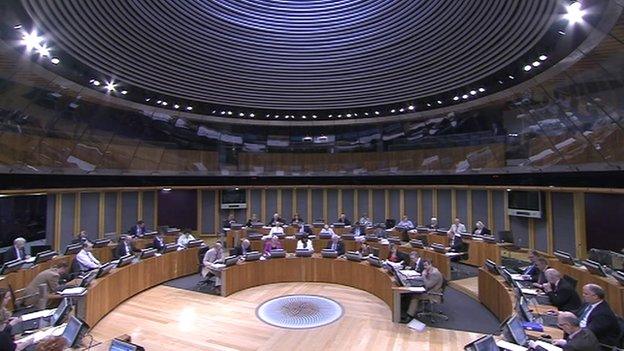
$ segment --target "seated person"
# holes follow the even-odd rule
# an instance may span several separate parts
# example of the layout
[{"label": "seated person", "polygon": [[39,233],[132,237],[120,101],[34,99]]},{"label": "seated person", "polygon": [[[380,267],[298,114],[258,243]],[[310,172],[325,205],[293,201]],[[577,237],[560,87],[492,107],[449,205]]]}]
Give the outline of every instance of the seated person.
[{"label": "seated person", "polygon": [[325,248],[337,251],[338,255],[343,255],[345,252],[344,244],[341,240],[340,236],[339,236],[335,234],[331,237],[331,239],[327,244]]},{"label": "seated person", "polygon": [[347,219],[345,213],[341,213],[338,218],[337,221],[337,223],[342,223],[346,226],[350,226],[351,224],[350,220]]},{"label": "seated person", "polygon": [[291,223],[293,225],[302,225],[304,224],[304,220],[302,219],[298,213],[295,213],[292,218]]},{"label": "seated person", "polygon": [[350,232],[352,234],[356,237],[360,236],[365,235],[365,227],[361,225],[358,223],[356,223],[352,228]]},{"label": "seated person", "polygon": [[180,234],[177,240],[177,242],[178,246],[182,247],[186,247],[189,241],[194,240],[196,240],[195,239],[192,234],[191,234],[189,229],[184,229]]},{"label": "seated person", "polygon": [[397,229],[408,230],[414,229],[414,226],[412,221],[410,220],[409,219],[407,215],[404,215],[399,223],[395,224]]},{"label": "seated person", "polygon": [[81,244],[86,241],[88,240],[86,231],[84,230],[79,231],[74,237],[71,242],[71,244],[76,244],[80,243]]},{"label": "seated person", "polygon": [[370,245],[365,242],[362,242],[360,245],[360,249],[357,251],[359,252],[361,256],[366,257],[372,254],[372,250],[370,246]]},{"label": "seated person", "polygon": [[245,238],[241,240],[240,245],[236,246],[232,249],[231,255],[242,256],[246,255],[248,252],[252,251],[250,245],[251,247],[250,241]]},{"label": "seated person", "polygon": [[269,226],[274,226],[278,223],[281,224],[285,223],[284,221],[276,211],[268,223]]},{"label": "seated person", "polygon": [[121,235],[118,244],[115,250],[114,259],[118,259],[129,254],[131,254],[135,251],[137,251],[133,246],[132,239],[131,237],[126,235]]},{"label": "seated person", "polygon": [[335,235],[335,234],[332,228],[330,228],[328,224],[325,224],[323,228],[320,230],[319,235]]},{"label": "seated person", "polygon": [[[20,341],[15,341],[11,332],[13,327],[22,321],[18,318],[15,318],[10,316],[3,318],[0,315],[0,350],[7,351],[18,351],[25,350],[29,346],[33,345],[33,338],[25,338]],[[0,289],[0,295],[5,296],[9,295],[2,289]]]},{"label": "seated person", "polygon": [[373,234],[373,236],[379,238],[387,238],[387,234],[385,230],[386,229],[385,224],[381,223],[374,229]]},{"label": "seated person", "polygon": [[582,289],[583,299],[585,303],[576,313],[580,321],[579,326],[582,328],[586,328],[592,331],[600,343],[606,345],[617,345],[620,336],[622,332],[616,316],[605,299],[606,295],[604,289],[600,286],[596,284],[585,284]]},{"label": "seated person", "polygon": [[473,230],[472,234],[476,235],[491,236],[492,236],[492,234],[490,230],[486,227],[482,221],[477,221]]},{"label": "seated person", "polygon": [[549,267],[545,272],[547,282],[541,286],[546,294],[550,299],[551,304],[559,309],[559,311],[575,311],[579,309],[581,305],[581,300],[578,294],[569,282],[563,279],[561,273],[555,269]]},{"label": "seated person", "polygon": [[80,266],[81,271],[87,271],[98,268],[101,266],[100,262],[92,255],[93,244],[88,241],[83,243],[83,247],[78,253],[75,258]]},{"label": "seated person", "polygon": [[8,250],[4,252],[3,256],[4,258],[4,262],[12,261],[17,259],[24,260],[30,258],[30,255],[27,254],[25,248],[26,241],[23,237],[19,237],[13,240],[13,246],[8,249]]},{"label": "seated person", "polygon": [[460,234],[457,234],[450,230],[447,233],[447,234],[449,238],[449,242],[450,248],[449,246],[449,251],[454,252],[462,252],[463,250],[463,242],[462,238]]},{"label": "seated person", "polygon": [[[60,298],[56,291],[60,290],[60,283],[59,285],[60,278],[68,272],[68,264],[65,262],[60,262],[55,266],[45,270],[36,275],[34,279],[28,284],[24,290],[24,296],[32,295],[23,301],[24,306],[35,306],[37,310],[41,310],[47,308],[47,303],[50,298]],[[42,296],[38,295],[40,285],[44,284],[47,286],[48,294],[47,296]]]},{"label": "seated person", "polygon": [[270,236],[278,236],[284,235],[284,230],[281,224],[280,223],[276,223],[271,229],[269,233]]},{"label": "seated person", "polygon": [[147,230],[145,224],[143,220],[138,220],[136,224],[128,230],[128,234],[135,237],[139,237],[143,236],[146,232]]},{"label": "seated person", "polygon": [[227,219],[223,221],[223,228],[231,228],[231,225],[234,223],[236,223],[236,220],[233,214],[230,214]]},{"label": "seated person", "polygon": [[403,262],[407,261],[407,259],[406,255],[398,250],[398,246],[395,244],[390,244],[389,249],[387,260],[391,262],[397,263],[403,261]]},{"label": "seated person", "polygon": [[534,283],[533,286],[537,288],[542,288],[542,285],[546,283],[547,281],[546,277],[544,272],[549,268],[548,261],[545,257],[539,257],[536,262],[537,271],[536,274],[531,277],[531,279]]},{"label": "seated person", "polygon": [[[559,339],[553,340],[553,344],[567,351],[584,351],[582,350],[591,351],[600,351],[600,344],[598,340],[591,330],[580,327],[580,321],[572,312],[559,312],[557,319],[557,324],[559,328],[563,330],[565,339]],[[537,348],[530,341],[530,347]]]},{"label": "seated person", "polygon": [[430,222],[429,226],[428,224],[428,229],[432,230],[436,230],[440,228],[439,227],[438,221],[436,217],[431,217]]},{"label": "seated person", "polygon": [[304,236],[298,241],[296,250],[305,249],[306,249],[309,251],[314,251],[313,244],[311,240],[306,236]]},{"label": "seated person", "polygon": [[283,247],[277,236],[272,236],[268,241],[267,239],[264,245],[263,252],[263,253],[270,256],[270,251],[276,249],[282,249]]},{"label": "seated person", "polygon": [[158,230],[158,232],[155,236],[153,240],[152,246],[159,252],[160,252],[164,251],[165,247],[164,235],[164,231],[162,230]]},{"label": "seated person", "polygon": [[[429,260],[423,260],[423,267],[422,276],[424,284],[424,287],[428,293],[442,293],[442,288],[444,280],[442,275],[438,269],[432,265]],[[425,294],[412,294],[407,314],[412,320],[415,316],[421,299],[430,299],[438,302],[442,301],[440,296]]]},{"label": "seated person", "polygon": [[423,273],[422,272],[424,268],[424,259],[422,259],[417,251],[411,251],[409,255],[409,260],[405,265],[405,269],[409,269],[414,270],[419,273]]},{"label": "seated person", "polygon": [[366,213],[364,213],[358,221],[359,224],[364,227],[372,227],[373,225],[372,220],[368,217]]},{"label": "seated person", "polygon": [[302,225],[300,225],[298,233],[301,234],[305,234],[309,235],[307,236],[314,235],[310,226]]},{"label": "seated person", "polygon": [[461,236],[461,234],[463,234],[467,232],[465,226],[457,216],[454,220],[454,222],[448,232],[453,234],[457,236],[457,235]]},{"label": "seated person", "polygon": [[247,221],[246,226],[247,227],[252,227],[254,224],[262,222],[258,219],[258,218],[256,213],[253,213],[250,219]]},{"label": "seated person", "polygon": [[217,242],[206,252],[202,261],[203,266],[201,274],[205,279],[209,274],[213,274],[215,277],[215,287],[216,289],[220,288],[221,284],[221,269],[219,265],[223,264],[224,258],[223,248],[221,242]]},{"label": "seated person", "polygon": [[538,251],[533,249],[531,249],[528,253],[528,258],[531,263],[530,264],[530,265],[523,269],[521,272],[522,275],[527,277],[531,279],[532,281],[534,276],[536,277],[539,273],[539,271],[536,264],[537,260],[540,256]]}]

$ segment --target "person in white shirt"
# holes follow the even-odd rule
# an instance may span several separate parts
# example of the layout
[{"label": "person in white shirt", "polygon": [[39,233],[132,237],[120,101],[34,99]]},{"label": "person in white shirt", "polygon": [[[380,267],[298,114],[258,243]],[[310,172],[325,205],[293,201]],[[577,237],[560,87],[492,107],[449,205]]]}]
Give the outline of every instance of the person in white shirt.
[{"label": "person in white shirt", "polygon": [[284,234],[284,230],[282,226],[281,225],[276,223],[271,229],[269,233],[269,236],[279,236]]},{"label": "person in white shirt", "polygon": [[332,228],[330,228],[328,224],[325,224],[324,226],[319,233],[319,235],[331,235],[331,236],[335,235],[335,234]]},{"label": "person in white shirt", "polygon": [[224,254],[222,245],[220,242],[216,242],[213,247],[206,252],[202,261],[203,265],[202,273],[201,273],[204,278],[211,272],[215,277],[215,288],[219,288],[221,285],[221,272],[222,266],[224,259]]},{"label": "person in white shirt", "polygon": [[371,227],[373,224],[371,220],[367,215],[368,214],[364,213],[358,222],[359,224],[365,227]]},{"label": "person in white shirt", "polygon": [[191,233],[187,230],[184,230],[179,236],[177,242],[178,246],[185,247],[188,243],[190,241],[195,239]]},{"label": "person in white shirt", "polygon": [[305,249],[309,251],[314,251],[313,244],[311,240],[309,240],[307,236],[304,236],[298,241],[297,245],[297,249],[300,250]]},{"label": "person in white shirt", "polygon": [[450,229],[448,233],[451,233],[455,235],[455,236],[460,235],[463,233],[466,233],[466,228],[465,226],[457,216],[454,220],[454,222]]},{"label": "person in white shirt", "polygon": [[76,259],[80,266],[82,271],[88,271],[94,269],[99,268],[101,265],[100,261],[95,258],[91,252],[93,248],[93,244],[89,242],[85,242],[82,249],[78,253],[76,256]]}]

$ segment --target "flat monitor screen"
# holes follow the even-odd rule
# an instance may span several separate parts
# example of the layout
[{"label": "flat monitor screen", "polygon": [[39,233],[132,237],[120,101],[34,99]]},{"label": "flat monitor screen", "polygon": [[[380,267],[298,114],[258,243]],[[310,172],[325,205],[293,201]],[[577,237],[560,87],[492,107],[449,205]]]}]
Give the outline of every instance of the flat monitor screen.
[{"label": "flat monitor screen", "polygon": [[71,307],[69,303],[67,298],[64,298],[59,305],[55,311],[51,319],[51,325],[53,326],[57,326],[62,323],[63,320],[67,314],[70,310]]},{"label": "flat monitor screen", "polygon": [[521,296],[520,299],[520,312],[522,313],[523,317],[526,321],[531,322],[533,321],[533,315],[530,310],[527,301],[524,297],[525,296]]},{"label": "flat monitor screen", "polygon": [[473,345],[473,346],[472,350],[477,351],[498,351],[499,349],[493,336],[492,335],[488,335],[476,341]]},{"label": "flat monitor screen", "polygon": [[110,346],[109,351],[137,351],[144,350],[143,347],[127,342],[122,341],[117,339],[113,339]]},{"label": "flat monitor screen", "polygon": [[506,327],[508,328],[509,334],[513,340],[511,341],[519,345],[525,346],[528,342],[528,338],[523,327],[521,322],[517,315],[513,315],[506,323]]},{"label": "flat monitor screen", "polygon": [[508,208],[521,210],[540,211],[541,207],[540,193],[536,191],[511,191],[507,193],[508,195]]},{"label": "flat monitor screen", "polygon": [[71,316],[63,332],[62,336],[67,342],[70,347],[74,347],[80,342],[79,337],[82,330],[85,326],[84,322],[73,316]]}]

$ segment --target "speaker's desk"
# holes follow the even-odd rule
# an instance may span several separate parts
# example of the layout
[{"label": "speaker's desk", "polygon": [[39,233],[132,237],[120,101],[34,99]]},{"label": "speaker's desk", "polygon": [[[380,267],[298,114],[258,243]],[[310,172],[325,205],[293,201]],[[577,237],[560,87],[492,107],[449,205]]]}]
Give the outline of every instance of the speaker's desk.
[{"label": "speaker's desk", "polygon": [[321,258],[315,253],[313,257],[303,258],[290,255],[286,258],[272,259],[246,262],[225,268],[222,272],[222,283],[221,292],[222,296],[228,296],[234,293],[251,287],[274,283],[293,282],[317,282],[339,284],[353,287],[371,293],[385,302],[392,312],[394,322],[398,322],[400,318],[400,295],[406,291],[396,285],[394,278],[384,269],[373,266],[366,261],[360,262],[349,261],[345,259],[337,259]]}]

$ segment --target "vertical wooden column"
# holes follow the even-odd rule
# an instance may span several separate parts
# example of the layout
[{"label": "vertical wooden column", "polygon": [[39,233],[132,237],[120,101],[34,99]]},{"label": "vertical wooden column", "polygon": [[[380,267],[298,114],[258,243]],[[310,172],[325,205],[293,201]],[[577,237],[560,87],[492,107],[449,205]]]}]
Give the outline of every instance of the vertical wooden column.
[{"label": "vertical wooden column", "polygon": [[74,193],[75,198],[74,215],[74,226],[73,231],[74,229],[74,234],[78,233],[81,229],[81,193],[79,192],[75,192],[77,193]]},{"label": "vertical wooden column", "polygon": [[546,226],[547,234],[547,252],[551,255],[554,251],[554,231],[553,226],[552,203],[552,193],[547,191],[546,196],[546,202],[545,204],[546,208],[547,228]]},{"label": "vertical wooden column", "polygon": [[104,239],[105,227],[105,193],[103,192],[99,192],[99,198],[98,219],[98,238],[102,239],[103,237]]},{"label": "vertical wooden column", "polygon": [[575,233],[576,253],[576,257],[582,259],[587,258],[587,249],[586,226],[585,196],[584,192],[576,192],[573,194],[574,204],[574,217]]},{"label": "vertical wooden column", "polygon": [[203,192],[201,189],[197,189],[197,217],[196,228],[197,226],[196,233],[199,235],[203,234],[203,205]]}]

